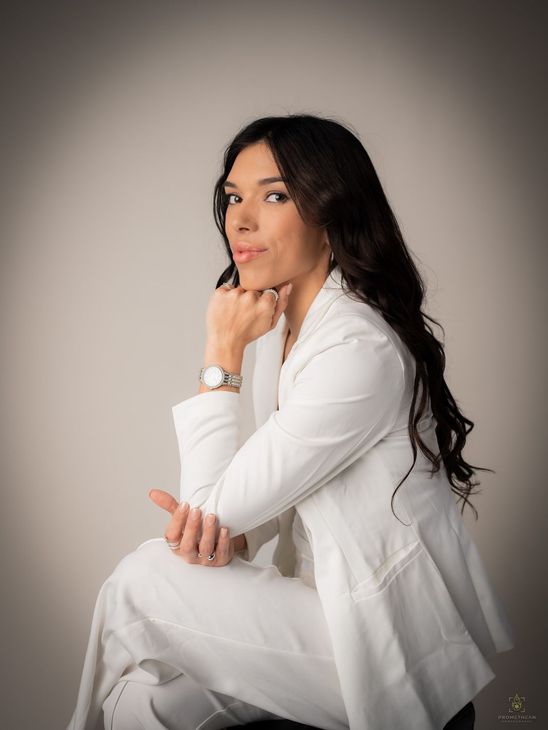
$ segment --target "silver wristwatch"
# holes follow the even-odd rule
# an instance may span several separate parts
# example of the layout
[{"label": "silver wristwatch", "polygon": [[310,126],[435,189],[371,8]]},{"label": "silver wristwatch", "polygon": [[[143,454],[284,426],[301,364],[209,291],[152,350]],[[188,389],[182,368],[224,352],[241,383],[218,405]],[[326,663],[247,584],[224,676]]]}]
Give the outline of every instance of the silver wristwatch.
[{"label": "silver wristwatch", "polygon": [[212,364],[201,368],[199,378],[200,382],[210,389],[215,389],[225,385],[237,387],[241,387],[244,378],[239,374],[232,373],[225,371],[221,365],[217,364]]}]

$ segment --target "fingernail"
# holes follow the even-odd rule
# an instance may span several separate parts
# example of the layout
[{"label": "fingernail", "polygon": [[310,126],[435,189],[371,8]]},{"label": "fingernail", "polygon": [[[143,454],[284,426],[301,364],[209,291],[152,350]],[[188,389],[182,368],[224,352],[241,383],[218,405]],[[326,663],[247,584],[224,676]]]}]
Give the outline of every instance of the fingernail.
[{"label": "fingernail", "polygon": [[196,519],[199,517],[200,513],[200,509],[198,508],[193,508],[191,512],[191,517],[192,519]]},{"label": "fingernail", "polygon": [[178,508],[180,512],[182,512],[188,507],[188,503],[184,501],[183,501],[179,504]]},{"label": "fingernail", "polygon": [[214,515],[213,513],[208,515],[206,520],[208,524],[213,524],[215,520],[215,513]]},{"label": "fingernail", "polygon": [[287,288],[287,295],[289,295],[290,294],[293,287],[293,285],[294,284],[290,283]]},{"label": "fingernail", "polygon": [[224,527],[222,529],[221,527],[220,533],[222,537],[226,537],[228,533],[228,528]]}]

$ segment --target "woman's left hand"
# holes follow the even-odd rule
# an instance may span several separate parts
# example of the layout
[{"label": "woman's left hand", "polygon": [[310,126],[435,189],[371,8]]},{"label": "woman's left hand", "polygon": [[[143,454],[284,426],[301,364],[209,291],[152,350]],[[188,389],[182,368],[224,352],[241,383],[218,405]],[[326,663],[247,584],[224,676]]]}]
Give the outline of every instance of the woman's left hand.
[{"label": "woman's left hand", "polygon": [[[217,520],[214,514],[211,522],[206,518],[202,527],[202,516],[199,507],[195,517],[189,513],[189,505],[184,502],[179,503],[171,494],[159,489],[151,489],[148,495],[153,502],[170,513],[172,517],[166,528],[164,538],[171,543],[180,543],[179,548],[170,548],[173,553],[183,558],[186,562],[203,565],[210,567],[221,567],[227,564],[232,560],[234,553],[234,547],[233,542],[230,538],[228,528],[222,528],[217,540]],[[214,560],[208,560],[208,556],[215,552]],[[227,531],[224,536],[223,530]]]}]

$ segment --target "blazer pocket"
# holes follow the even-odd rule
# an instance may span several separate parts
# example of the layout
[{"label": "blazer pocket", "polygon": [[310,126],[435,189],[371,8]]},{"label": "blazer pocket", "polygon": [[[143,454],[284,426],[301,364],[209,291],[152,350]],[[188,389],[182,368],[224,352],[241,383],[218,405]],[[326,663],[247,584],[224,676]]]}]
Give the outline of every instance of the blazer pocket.
[{"label": "blazer pocket", "polygon": [[472,639],[455,604],[444,579],[435,561],[419,540],[404,546],[387,558],[368,579],[359,583],[351,592],[352,599],[357,603],[367,600],[374,602],[377,606],[366,609],[372,616],[377,610],[397,623],[401,622],[402,630],[409,631],[413,626],[413,636],[422,637],[424,645],[433,640],[437,629],[444,640],[456,643],[470,643]]},{"label": "blazer pocket", "polygon": [[416,540],[399,549],[393,553],[366,579],[358,583],[351,591],[351,596],[354,601],[360,601],[376,595],[385,589],[400,571],[414,559],[423,549],[422,544]]}]

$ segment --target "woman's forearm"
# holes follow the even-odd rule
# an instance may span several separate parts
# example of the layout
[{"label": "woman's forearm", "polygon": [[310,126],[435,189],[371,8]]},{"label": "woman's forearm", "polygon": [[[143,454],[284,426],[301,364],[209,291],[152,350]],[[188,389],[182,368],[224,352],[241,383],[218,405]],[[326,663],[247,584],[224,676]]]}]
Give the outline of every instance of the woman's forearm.
[{"label": "woman's forearm", "polygon": [[[208,338],[205,349],[204,356],[204,367],[214,363],[221,365],[226,370],[233,373],[241,374],[244,353],[245,347],[238,344],[226,341],[222,342]],[[247,543],[244,533],[232,538],[234,552],[239,552],[247,549]],[[215,389],[216,390],[233,391],[239,393],[241,389],[233,386],[225,385]],[[210,391],[204,384],[200,383],[199,388],[199,394]]]}]

